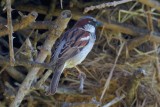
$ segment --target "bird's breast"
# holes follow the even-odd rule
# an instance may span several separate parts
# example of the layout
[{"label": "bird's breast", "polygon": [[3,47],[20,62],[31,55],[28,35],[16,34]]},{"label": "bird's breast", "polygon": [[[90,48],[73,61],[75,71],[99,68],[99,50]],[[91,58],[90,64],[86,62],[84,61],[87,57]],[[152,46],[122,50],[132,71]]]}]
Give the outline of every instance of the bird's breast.
[{"label": "bird's breast", "polygon": [[66,64],[66,68],[71,68],[81,63],[86,57],[89,53],[93,47],[95,41],[91,41],[91,39],[89,42],[78,54],[67,60]]}]

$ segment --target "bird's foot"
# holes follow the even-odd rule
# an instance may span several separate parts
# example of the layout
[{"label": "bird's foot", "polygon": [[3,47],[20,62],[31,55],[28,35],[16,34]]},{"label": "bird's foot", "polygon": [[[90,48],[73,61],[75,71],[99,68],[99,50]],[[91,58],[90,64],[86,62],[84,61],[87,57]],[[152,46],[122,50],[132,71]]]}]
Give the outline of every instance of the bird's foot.
[{"label": "bird's foot", "polygon": [[83,72],[81,72],[78,77],[80,80],[79,92],[82,93],[83,93],[84,85],[84,81],[86,78],[86,74]]}]

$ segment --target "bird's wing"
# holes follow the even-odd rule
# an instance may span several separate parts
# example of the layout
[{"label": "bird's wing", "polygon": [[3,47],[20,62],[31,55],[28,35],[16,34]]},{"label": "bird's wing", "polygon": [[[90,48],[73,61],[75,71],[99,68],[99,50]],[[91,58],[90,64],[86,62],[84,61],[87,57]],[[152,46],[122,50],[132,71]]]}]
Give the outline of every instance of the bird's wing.
[{"label": "bird's wing", "polygon": [[90,36],[91,34],[83,29],[79,28],[75,28],[73,29],[72,29],[68,31],[61,36],[59,41],[56,45],[55,48],[56,46],[56,48],[53,55],[52,59],[56,61],[54,62],[61,64],[65,63],[65,61],[71,58],[80,52],[89,42]]}]

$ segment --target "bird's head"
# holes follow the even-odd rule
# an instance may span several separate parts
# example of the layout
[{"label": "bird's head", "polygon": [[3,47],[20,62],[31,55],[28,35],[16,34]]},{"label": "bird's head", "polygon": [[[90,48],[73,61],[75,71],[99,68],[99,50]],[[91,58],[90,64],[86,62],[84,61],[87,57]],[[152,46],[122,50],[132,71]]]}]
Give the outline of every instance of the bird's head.
[{"label": "bird's head", "polygon": [[95,32],[95,28],[98,26],[101,26],[103,24],[101,22],[96,20],[95,18],[89,16],[85,16],[81,18],[74,26],[75,27],[79,27],[85,29],[85,30],[90,32],[93,33]]}]

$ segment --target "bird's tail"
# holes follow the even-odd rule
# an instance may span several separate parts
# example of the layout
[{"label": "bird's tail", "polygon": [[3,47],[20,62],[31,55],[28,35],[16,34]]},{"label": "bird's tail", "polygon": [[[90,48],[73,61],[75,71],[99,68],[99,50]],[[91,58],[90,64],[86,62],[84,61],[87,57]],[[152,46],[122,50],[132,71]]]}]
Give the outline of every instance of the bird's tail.
[{"label": "bird's tail", "polygon": [[64,67],[63,65],[59,67],[55,67],[55,71],[54,71],[50,85],[48,90],[46,94],[47,95],[54,95],[55,94],[58,87],[58,82],[59,84],[60,77],[63,71]]}]

